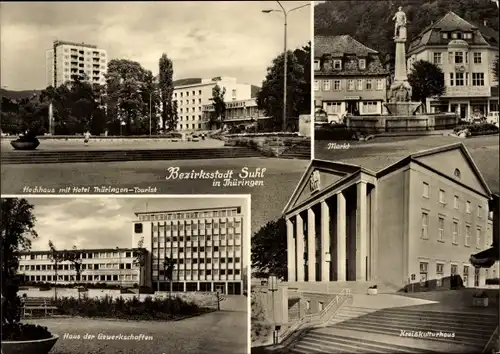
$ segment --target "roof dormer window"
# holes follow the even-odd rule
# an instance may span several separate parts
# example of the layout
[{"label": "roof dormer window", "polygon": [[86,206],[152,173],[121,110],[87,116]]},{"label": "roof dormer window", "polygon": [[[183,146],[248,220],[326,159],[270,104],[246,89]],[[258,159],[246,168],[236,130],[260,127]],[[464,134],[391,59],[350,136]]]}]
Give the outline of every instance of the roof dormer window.
[{"label": "roof dormer window", "polygon": [[472,33],[464,33],[464,34],[463,38],[466,39],[472,39]]},{"label": "roof dormer window", "polygon": [[359,59],[359,68],[362,70],[366,69],[366,59]]},{"label": "roof dormer window", "polygon": [[336,70],[341,70],[342,68],[342,61],[340,60],[333,60],[333,68]]},{"label": "roof dormer window", "polygon": [[448,39],[448,33],[446,32],[442,32],[442,38],[444,39]]},{"label": "roof dormer window", "polygon": [[314,60],[314,70],[320,70],[320,61],[318,60]]}]

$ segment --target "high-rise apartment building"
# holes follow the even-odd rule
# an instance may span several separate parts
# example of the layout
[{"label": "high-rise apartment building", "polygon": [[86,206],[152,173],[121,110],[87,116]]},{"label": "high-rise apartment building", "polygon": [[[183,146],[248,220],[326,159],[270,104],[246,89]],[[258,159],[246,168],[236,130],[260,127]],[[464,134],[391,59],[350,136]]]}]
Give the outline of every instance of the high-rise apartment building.
[{"label": "high-rise apartment building", "polygon": [[187,79],[182,79],[174,81],[174,90],[173,101],[177,101],[178,116],[179,118],[177,126],[177,130],[185,131],[210,130],[210,126],[206,119],[203,119],[203,106],[211,104],[212,93],[212,89],[217,85],[225,90],[224,101],[229,102],[240,100],[247,100],[252,98],[252,85],[248,84],[238,84],[235,78],[225,77],[217,77],[210,79],[193,78]]},{"label": "high-rise apartment building", "polygon": [[[142,239],[142,247],[146,248],[151,255],[152,261],[152,284],[154,289],[169,290],[171,284],[173,291],[218,291],[228,294],[242,294],[244,287],[245,259],[244,255],[245,249],[245,217],[242,212],[242,208],[238,206],[230,207],[186,210],[146,212],[136,212],[137,220],[133,222],[133,230],[132,243],[137,243]],[[167,278],[165,262],[167,258],[173,259],[174,263],[172,282]]]},{"label": "high-rise apartment building", "polygon": [[63,41],[58,41],[53,42],[53,48],[47,51],[46,58],[46,64],[47,72],[46,74],[47,86],[58,87],[66,82],[78,79],[87,81],[98,84],[105,84],[106,80],[104,75],[107,69],[107,55],[106,50],[97,48],[97,46],[88,44]]}]

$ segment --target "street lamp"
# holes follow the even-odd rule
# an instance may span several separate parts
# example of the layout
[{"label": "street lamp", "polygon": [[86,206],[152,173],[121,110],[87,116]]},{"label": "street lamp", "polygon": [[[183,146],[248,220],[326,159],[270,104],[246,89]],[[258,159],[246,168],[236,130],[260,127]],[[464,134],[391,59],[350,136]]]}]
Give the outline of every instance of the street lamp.
[{"label": "street lamp", "polygon": [[268,289],[272,294],[272,299],[273,327],[274,325],[273,332],[273,344],[277,344],[278,340],[277,327],[276,323],[275,308],[275,299],[274,294],[278,289],[278,280],[276,276],[270,276],[268,280]]},{"label": "street lamp", "polygon": [[279,0],[277,2],[281,8],[281,10],[271,9],[262,10],[263,13],[280,12],[284,13],[284,81],[283,86],[284,90],[283,95],[283,126],[282,128],[285,133],[287,127],[286,123],[287,105],[287,68],[287,15],[291,12],[307,6],[312,5],[310,3],[306,4],[287,10],[283,7]]}]

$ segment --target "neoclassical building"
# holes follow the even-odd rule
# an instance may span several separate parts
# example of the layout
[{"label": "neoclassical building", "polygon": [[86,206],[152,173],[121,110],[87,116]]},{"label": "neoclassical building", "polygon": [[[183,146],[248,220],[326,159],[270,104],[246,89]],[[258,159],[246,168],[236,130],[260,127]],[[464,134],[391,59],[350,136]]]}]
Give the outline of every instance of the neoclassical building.
[{"label": "neoclassical building", "polygon": [[313,159],[284,210],[287,225],[288,283],[322,283],[347,281],[370,282],[374,284],[388,284],[397,289],[403,289],[411,284],[421,288],[450,286],[448,282],[452,275],[460,275],[466,287],[484,285],[486,277],[493,276],[484,269],[474,268],[469,259],[471,255],[489,248],[493,240],[493,218],[488,208],[492,193],[464,145],[459,143],[415,153],[377,172],[353,165]]}]

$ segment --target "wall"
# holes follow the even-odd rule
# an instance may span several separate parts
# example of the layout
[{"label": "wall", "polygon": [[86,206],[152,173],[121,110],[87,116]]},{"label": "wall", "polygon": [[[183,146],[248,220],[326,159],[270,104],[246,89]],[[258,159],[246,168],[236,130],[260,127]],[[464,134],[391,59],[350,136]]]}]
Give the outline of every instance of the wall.
[{"label": "wall", "polygon": [[369,133],[393,132],[404,131],[430,131],[440,129],[447,129],[456,125],[456,121],[457,119],[455,115],[439,114],[432,115],[427,114],[425,115],[403,116],[347,116],[346,119],[346,123],[348,128],[359,131]]},{"label": "wall", "polygon": [[[362,100],[381,100],[385,101],[386,97],[386,78],[381,76],[365,77],[358,77],[354,76],[349,78],[339,77],[318,77],[314,80],[319,82],[319,90],[315,90],[315,99],[321,101],[344,101],[346,96],[360,96]],[[334,92],[334,81],[339,80],[341,81],[340,90]],[[370,90],[366,90],[366,79],[372,79],[372,85],[373,89]],[[357,80],[359,79],[363,80],[363,90],[357,90]],[[354,90],[348,90],[348,80],[352,80],[354,80]],[[323,81],[330,81],[330,90],[324,90]],[[382,79],[383,85],[381,89],[377,89],[377,79]]]}]

